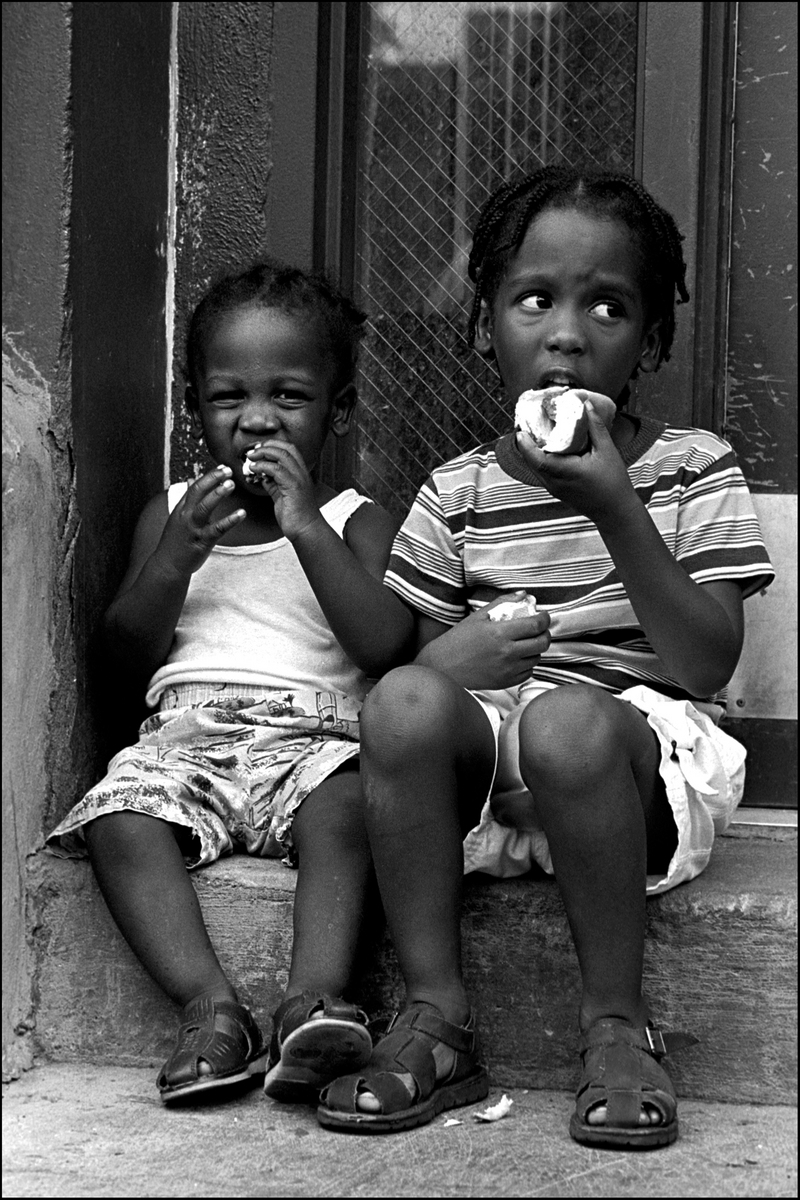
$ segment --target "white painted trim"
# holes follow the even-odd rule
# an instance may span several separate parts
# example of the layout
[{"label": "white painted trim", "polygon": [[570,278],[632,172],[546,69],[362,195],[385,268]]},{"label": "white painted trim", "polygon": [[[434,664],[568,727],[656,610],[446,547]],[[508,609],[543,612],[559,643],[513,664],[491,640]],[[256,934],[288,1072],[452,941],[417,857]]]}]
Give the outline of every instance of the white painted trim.
[{"label": "white painted trim", "polygon": [[797,828],[798,814],[796,810],[739,807],[734,813],[730,825],[739,826],[750,826],[790,828]]},{"label": "white painted trim", "polygon": [[166,257],[165,331],[166,341],[166,371],[164,405],[164,448],[163,481],[165,489],[170,485],[171,436],[173,425],[172,384],[173,374],[175,307],[177,214],[176,190],[177,186],[178,90],[179,85],[178,62],[178,34],[179,2],[174,2],[171,7],[171,26],[169,72],[169,105]]}]

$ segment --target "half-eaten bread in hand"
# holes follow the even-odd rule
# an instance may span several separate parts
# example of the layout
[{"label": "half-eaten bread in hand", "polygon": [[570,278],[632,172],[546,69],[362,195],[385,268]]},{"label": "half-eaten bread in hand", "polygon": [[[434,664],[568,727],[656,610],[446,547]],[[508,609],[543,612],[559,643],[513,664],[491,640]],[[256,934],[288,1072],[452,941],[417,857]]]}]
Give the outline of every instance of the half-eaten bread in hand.
[{"label": "half-eaten bread in hand", "polygon": [[585,403],[588,399],[606,425],[610,429],[617,411],[614,401],[606,396],[581,389],[555,386],[540,390],[529,390],[522,393],[516,405],[514,422],[516,430],[529,434],[542,450],[556,454],[581,454],[589,447],[588,418]]},{"label": "half-eaten bread in hand", "polygon": [[496,622],[532,616],[538,612],[535,597],[526,593],[521,599],[504,601],[495,605],[488,610],[489,619]]}]

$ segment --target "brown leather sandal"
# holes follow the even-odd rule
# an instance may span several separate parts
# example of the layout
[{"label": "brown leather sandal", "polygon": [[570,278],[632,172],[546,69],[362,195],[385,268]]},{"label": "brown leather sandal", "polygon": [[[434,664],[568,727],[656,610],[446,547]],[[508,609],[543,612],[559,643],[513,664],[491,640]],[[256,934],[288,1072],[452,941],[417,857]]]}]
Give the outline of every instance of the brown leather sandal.
[{"label": "brown leather sandal", "polygon": [[264,1091],[271,1098],[285,1102],[318,1103],[320,1089],[343,1073],[358,1069],[368,1062],[372,1051],[372,1039],[367,1028],[368,1016],[353,1004],[326,994],[307,991],[283,1001],[274,1015],[274,1027]]},{"label": "brown leather sandal", "polygon": [[[582,1038],[580,1050],[584,1067],[576,1098],[576,1109],[570,1121],[569,1133],[574,1140],[584,1145],[621,1149],[649,1149],[671,1144],[678,1136],[677,1099],[671,1080],[659,1062],[668,1052],[698,1042],[692,1035],[680,1033],[663,1033],[652,1024],[638,1029],[623,1019],[604,1018],[594,1023]],[[659,1125],[639,1124],[643,1106],[654,1108],[662,1117]],[[589,1124],[589,1111],[601,1105],[606,1107],[606,1123]]]},{"label": "brown leather sandal", "polygon": [[[249,1010],[235,1001],[202,998],[191,1002],[185,1007],[176,1045],[156,1079],[163,1103],[169,1103],[243,1081],[251,1076],[263,1073],[266,1067],[266,1048],[262,1035]],[[201,1074],[199,1068],[201,1061],[211,1068],[209,1073]]]},{"label": "brown leather sandal", "polygon": [[[363,1072],[338,1078],[323,1091],[316,1117],[325,1128],[360,1133],[384,1133],[407,1129],[428,1123],[444,1110],[472,1103],[485,1098],[489,1090],[489,1075],[481,1064],[473,1016],[463,1028],[450,1023],[430,1004],[417,1002],[395,1017],[385,1037],[379,1042]],[[455,1051],[453,1067],[446,1079],[437,1081],[433,1051],[437,1044],[447,1045]],[[376,1115],[358,1110],[358,1094],[370,1091],[380,1102],[382,1111]],[[410,1095],[401,1075],[412,1076],[415,1095]]]}]

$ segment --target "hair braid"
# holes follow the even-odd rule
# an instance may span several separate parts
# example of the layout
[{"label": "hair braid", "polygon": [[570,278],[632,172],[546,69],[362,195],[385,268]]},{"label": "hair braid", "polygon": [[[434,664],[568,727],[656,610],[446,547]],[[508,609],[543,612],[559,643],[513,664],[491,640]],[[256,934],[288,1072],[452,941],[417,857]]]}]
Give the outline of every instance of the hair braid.
[{"label": "hair braid", "polygon": [[668,257],[673,268],[672,275],[674,284],[681,302],[688,302],[689,296],[685,281],[686,265],[683,258],[681,243],[683,239],[671,214],[661,207],[641,183],[632,177],[621,175],[609,177],[615,182],[627,188],[641,204],[646,211],[654,228],[660,235],[668,250]]},{"label": "hair braid", "polygon": [[531,189],[535,181],[532,177],[526,176],[515,181],[510,181],[500,186],[490,198],[481,213],[474,232],[473,243],[469,259],[469,277],[473,282],[477,282],[479,270],[487,249],[492,245],[492,237],[498,224],[502,221],[508,208],[521,196]]},{"label": "hair braid", "polygon": [[686,268],[681,246],[683,239],[672,216],[658,204],[643,185],[631,176],[592,169],[584,170],[553,164],[502,185],[488,199],[476,224],[469,261],[469,276],[476,287],[467,330],[468,343],[473,346],[482,302],[491,302],[510,260],[535,216],[547,208],[574,208],[624,222],[634,237],[643,262],[642,289],[649,316],[659,321],[661,333],[659,363],[669,358],[675,327],[675,303],[690,300],[685,280]]},{"label": "hair braid", "polygon": [[[481,212],[474,234],[468,269],[469,277],[476,286],[468,324],[467,340],[471,346],[474,342],[481,302],[494,287],[496,271],[487,279],[485,269],[488,261],[516,247],[522,239],[532,214],[540,208],[551,184],[543,170],[507,182],[496,190]],[[502,227],[510,224],[513,218],[513,226],[505,231],[505,237],[495,240],[495,235]],[[559,168],[550,168],[550,174],[556,179]],[[527,203],[517,207],[524,197]]]}]

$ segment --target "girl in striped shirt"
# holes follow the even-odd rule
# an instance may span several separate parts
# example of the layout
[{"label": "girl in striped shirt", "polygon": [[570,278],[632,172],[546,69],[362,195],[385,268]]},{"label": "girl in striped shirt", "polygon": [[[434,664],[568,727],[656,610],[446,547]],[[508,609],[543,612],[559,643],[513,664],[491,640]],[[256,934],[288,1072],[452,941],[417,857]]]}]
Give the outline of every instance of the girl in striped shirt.
[{"label": "girl in striped shirt", "polygon": [[[747,488],[729,444],[704,430],[676,428],[626,412],[630,380],[669,359],[677,301],[688,301],[680,234],[672,218],[639,183],[625,176],[548,166],[499,189],[485,206],[476,225],[469,271],[476,290],[468,335],[480,354],[497,364],[511,413],[522,391],[560,386],[610,397],[617,407],[609,430],[588,400],[589,444],[582,454],[548,454],[526,433],[513,431],[432,471],[396,540],[385,581],[417,615],[418,651],[415,662],[388,673],[367,697],[361,728],[367,827],[381,894],[407,988],[408,1004],[363,1071],[337,1080],[324,1093],[318,1119],[328,1127],[378,1133],[423,1124],[442,1110],[480,1099],[488,1088],[460,963],[460,886],[463,870],[518,875],[537,865],[556,875],[583,975],[579,1023],[583,1071],[569,1133],[580,1143],[621,1147],[666,1146],[678,1136],[675,1092],[660,1060],[672,1042],[655,1027],[642,988],[646,896],[690,879],[706,867],[715,833],[724,829],[743,793],[744,749],[717,728],[743,639],[743,599],[769,584],[773,575]],[[512,620],[492,620],[492,612],[511,593],[535,595],[538,612]]]}]

